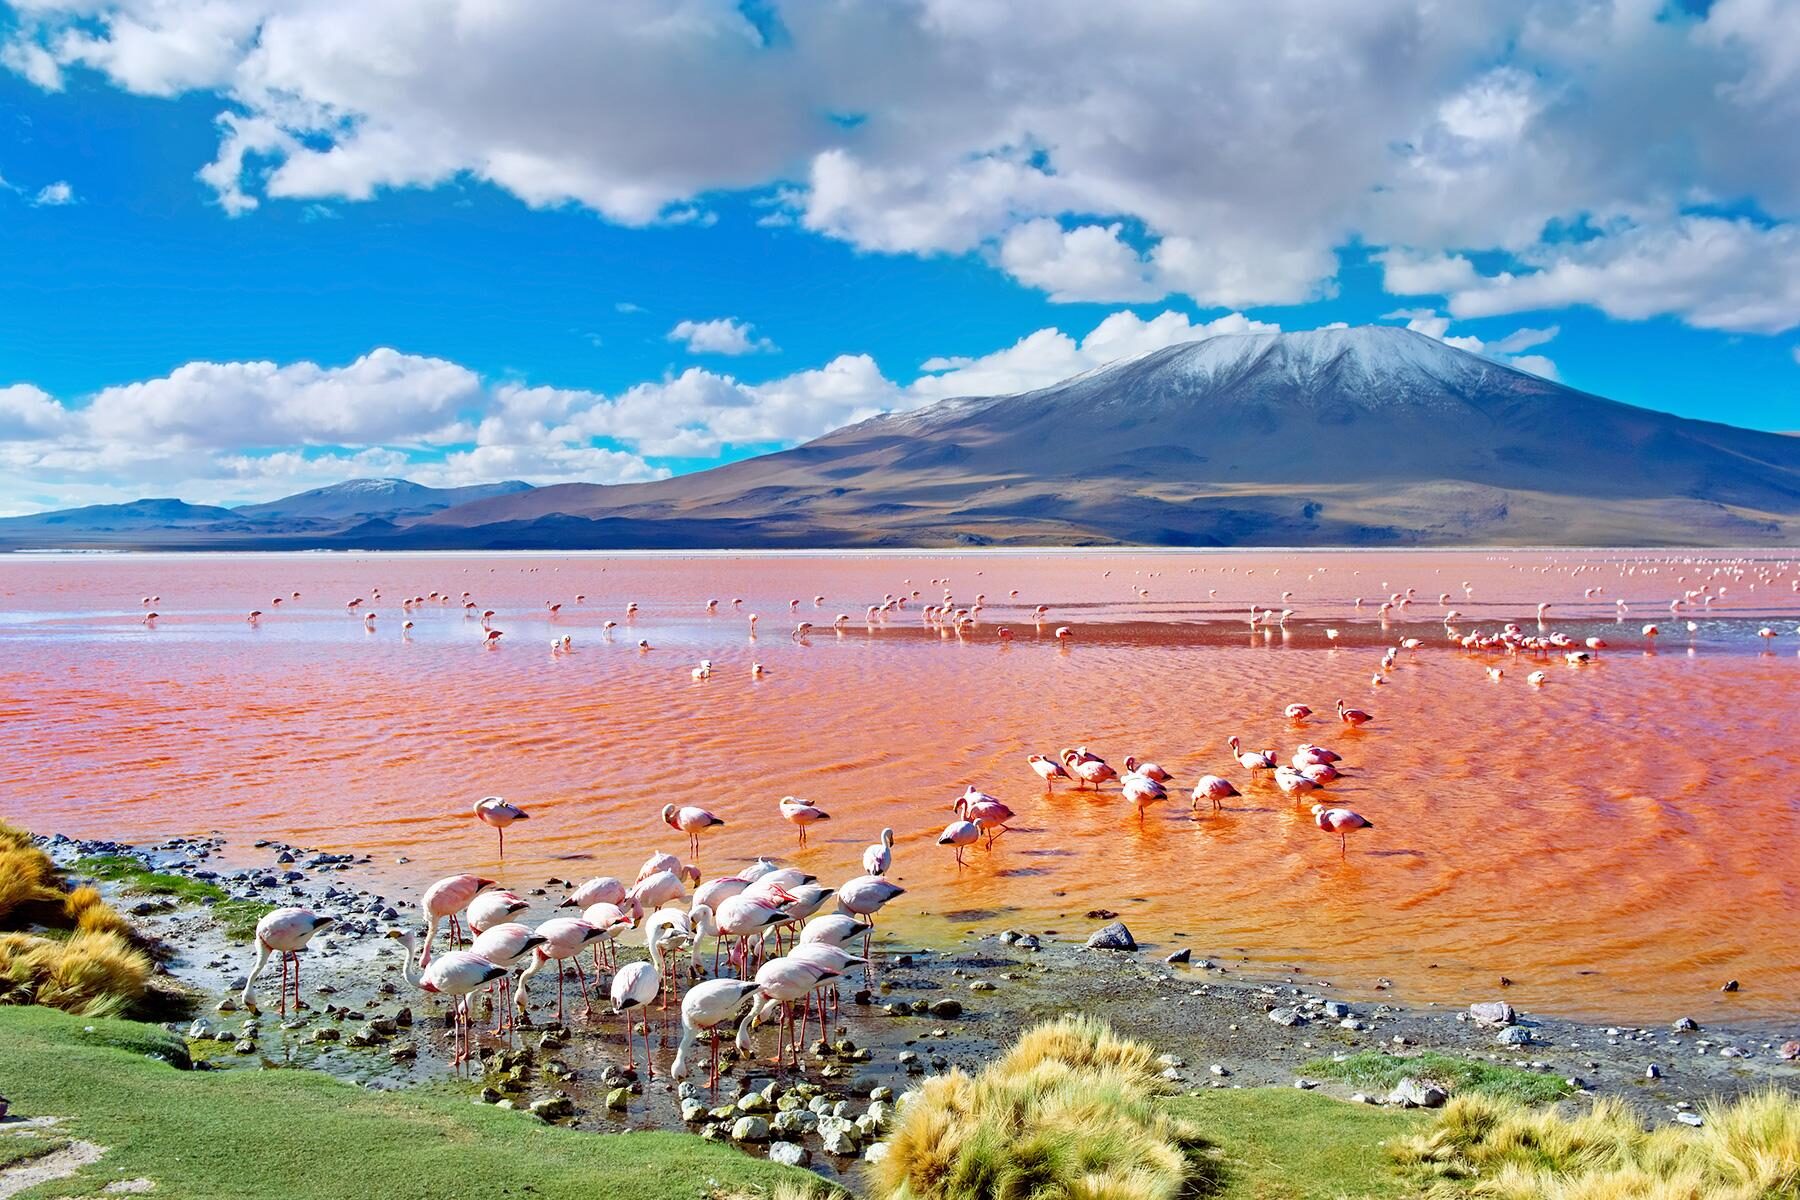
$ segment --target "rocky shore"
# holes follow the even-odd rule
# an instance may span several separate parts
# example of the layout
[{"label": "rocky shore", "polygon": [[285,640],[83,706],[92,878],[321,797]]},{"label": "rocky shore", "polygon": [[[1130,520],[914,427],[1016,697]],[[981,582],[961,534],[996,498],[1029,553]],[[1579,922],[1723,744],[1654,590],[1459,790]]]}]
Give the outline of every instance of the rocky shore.
[{"label": "rocky shore", "polygon": [[[1295,1085],[1366,1104],[1437,1104],[1444,1092],[1426,1068],[1383,1087],[1334,1076],[1330,1064],[1373,1052],[1401,1056],[1447,1056],[1539,1076],[1546,1092],[1623,1096],[1651,1120],[1697,1123],[1699,1102],[1769,1086],[1800,1087],[1800,1025],[1780,1032],[1702,1026],[1685,1018],[1665,1027],[1607,1026],[1519,1012],[1498,996],[1472,997],[1468,1008],[1416,1006],[1350,993],[1323,979],[1248,974],[1194,948],[1155,953],[1137,947],[1128,929],[1098,914],[1080,936],[1019,928],[945,947],[911,946],[881,936],[871,974],[844,979],[828,1036],[810,1042],[804,1076],[757,1062],[731,1062],[716,1094],[691,1082],[675,1088],[665,1075],[680,1028],[677,1013],[651,1010],[655,1073],[626,1068],[625,1028],[603,1000],[588,1015],[570,974],[566,1023],[555,1023],[555,981],[543,976],[533,986],[531,1019],[512,1034],[484,1037],[480,1067],[459,1077],[450,1070],[448,1005],[405,984],[392,928],[419,924],[415,901],[368,887],[370,860],[264,841],[249,849],[268,863],[252,870],[218,866],[225,845],[218,838],[179,838],[144,847],[50,836],[45,847],[65,867],[93,855],[130,854],[158,871],[213,883],[236,900],[305,905],[339,920],[303,957],[304,1011],[239,1012],[236,995],[253,960],[252,946],[230,938],[206,905],[119,894],[119,884],[100,884],[163,951],[159,970],[191,998],[194,1016],[172,1025],[187,1036],[195,1063],[211,1069],[306,1066],[376,1089],[421,1085],[466,1087],[473,1101],[523,1108],[544,1119],[607,1131],[682,1127],[835,1176],[872,1149],[897,1097],[925,1074],[978,1067],[1037,1021],[1074,1011],[1100,1014],[1118,1030],[1160,1048],[1166,1076],[1177,1090]],[[534,901],[533,920],[550,916],[570,881],[545,879],[513,888]],[[758,1034],[759,1055],[773,1054],[773,1032]],[[493,1007],[477,999],[476,1019],[493,1024]],[[643,955],[636,938],[626,935],[624,957]],[[258,992],[273,1001],[273,975]]]}]

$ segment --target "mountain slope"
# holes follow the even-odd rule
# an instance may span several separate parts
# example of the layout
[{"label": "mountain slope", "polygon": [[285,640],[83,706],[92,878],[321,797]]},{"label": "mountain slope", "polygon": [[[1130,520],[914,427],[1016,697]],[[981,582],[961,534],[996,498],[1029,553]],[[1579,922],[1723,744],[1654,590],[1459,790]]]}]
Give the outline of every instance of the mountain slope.
[{"label": "mountain slope", "polygon": [[1756,542],[1792,540],[1800,533],[1800,439],[1680,418],[1587,395],[1396,327],[1284,334],[1227,335],[1159,350],[1031,393],[955,400],[854,425],[792,450],[658,483],[623,486],[567,485],[460,506],[426,519],[417,529],[520,526],[548,516],[634,521],[709,519],[752,524],[769,540],[845,545],[1127,541],[1153,544],[1527,542]]},{"label": "mountain slope", "polygon": [[428,487],[403,479],[356,479],[291,495],[271,502],[232,509],[234,516],[256,520],[336,520],[377,517],[392,520],[422,516],[464,503],[531,490],[531,485],[518,480],[445,489]]}]

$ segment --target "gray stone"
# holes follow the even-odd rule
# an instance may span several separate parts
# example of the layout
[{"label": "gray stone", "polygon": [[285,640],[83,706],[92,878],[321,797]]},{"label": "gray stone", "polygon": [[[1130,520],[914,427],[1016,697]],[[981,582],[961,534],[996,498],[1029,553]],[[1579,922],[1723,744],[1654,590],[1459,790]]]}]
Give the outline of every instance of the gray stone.
[{"label": "gray stone", "polygon": [[1139,947],[1125,923],[1116,921],[1094,932],[1086,942],[1087,948],[1123,951],[1134,951]]},{"label": "gray stone", "polygon": [[853,1156],[860,1150],[861,1140],[853,1125],[842,1128],[835,1128],[823,1135],[822,1145],[825,1152],[838,1156]]},{"label": "gray stone", "polygon": [[1326,1017],[1335,1020],[1341,1020],[1350,1016],[1350,1006],[1342,1001],[1325,1001],[1322,1007],[1322,1011]]},{"label": "gray stone", "polygon": [[771,1106],[768,1097],[758,1092],[750,1092],[739,1098],[735,1105],[739,1111],[747,1114],[765,1111]]},{"label": "gray stone", "polygon": [[1530,1030],[1518,1025],[1510,1025],[1500,1030],[1495,1037],[1496,1042],[1503,1045],[1524,1045],[1532,1042],[1533,1036]]},{"label": "gray stone", "polygon": [[1683,1124],[1695,1127],[1704,1126],[1704,1120],[1698,1113],[1683,1111],[1675,1114],[1674,1120]]},{"label": "gray stone", "polygon": [[1696,1021],[1690,1017],[1683,1017],[1674,1022],[1672,1028],[1678,1032],[1691,1032],[1698,1031],[1700,1027]]},{"label": "gray stone", "polygon": [[958,1017],[963,1013],[963,1008],[960,1002],[954,999],[942,999],[932,1003],[929,1008],[930,1015],[942,1019],[953,1019]]},{"label": "gray stone", "polygon": [[529,1106],[529,1111],[543,1120],[552,1121],[572,1116],[574,1112],[574,1105],[567,1096],[559,1094],[532,1101]]},{"label": "gray stone", "polygon": [[1182,948],[1166,956],[1165,962],[1172,964],[1181,964],[1188,963],[1191,958],[1191,950],[1188,948]]},{"label": "gray stone", "polygon": [[1278,1024],[1288,1027],[1302,1026],[1308,1023],[1307,1018],[1299,1009],[1292,1007],[1279,1007],[1268,1012],[1268,1018]]},{"label": "gray stone", "polygon": [[1492,1026],[1507,1026],[1515,1023],[1516,1015],[1511,1005],[1503,1001],[1472,1003],[1468,1010],[1471,1018],[1480,1024]]},{"label": "gray stone", "polygon": [[1397,1084],[1389,1098],[1391,1102],[1405,1107],[1438,1108],[1447,1102],[1448,1094],[1443,1088],[1411,1077],[1403,1077]]},{"label": "gray stone", "polygon": [[684,1123],[691,1124],[698,1123],[706,1117],[707,1107],[697,1099],[690,1097],[681,1101],[681,1116]]},{"label": "gray stone", "polygon": [[810,1151],[796,1142],[778,1141],[770,1144],[768,1155],[770,1161],[783,1165],[794,1167],[804,1167],[811,1159]]}]

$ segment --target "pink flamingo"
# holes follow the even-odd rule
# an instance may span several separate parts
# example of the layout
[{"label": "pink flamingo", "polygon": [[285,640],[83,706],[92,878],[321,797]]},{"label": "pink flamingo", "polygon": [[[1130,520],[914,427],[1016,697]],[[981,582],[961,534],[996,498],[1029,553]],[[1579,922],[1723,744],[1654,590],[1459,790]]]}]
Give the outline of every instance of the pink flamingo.
[{"label": "pink flamingo", "polygon": [[509,890],[483,892],[472,900],[467,907],[467,922],[475,934],[480,934],[501,923],[508,921],[516,914],[529,908],[529,903]]},{"label": "pink flamingo", "polygon": [[430,993],[453,996],[455,1025],[453,1066],[459,1067],[473,1057],[471,1023],[468,996],[482,986],[506,976],[505,969],[469,951],[451,951],[427,965],[415,966],[413,960],[414,934],[390,931],[389,936],[401,941],[405,954],[402,977],[410,984]]},{"label": "pink flamingo", "polygon": [[1031,754],[1027,760],[1034,771],[1044,780],[1046,793],[1052,793],[1054,789],[1054,782],[1059,779],[1067,780],[1073,778],[1061,762],[1039,754]]},{"label": "pink flamingo", "polygon": [[[867,918],[867,925],[863,932],[864,942],[863,958],[869,958],[875,914],[888,903],[907,891],[880,876],[866,875],[854,878],[841,885],[838,890],[838,903],[842,912],[853,916]],[[805,940],[804,930],[801,938]]]},{"label": "pink flamingo", "polygon": [[1172,779],[1171,774],[1154,762],[1146,762],[1138,760],[1134,755],[1128,755],[1124,761],[1127,773],[1135,773],[1160,783],[1169,783]]},{"label": "pink flamingo", "polygon": [[288,966],[292,965],[296,1012],[305,1006],[300,998],[299,957],[315,934],[335,922],[336,918],[320,916],[310,910],[299,907],[282,907],[265,914],[256,924],[254,936],[257,953],[255,964],[248,976],[240,997],[241,1006],[253,1013],[258,1011],[251,994],[252,987],[273,952],[282,955],[282,984],[279,1005],[280,1013],[285,1016],[288,985]]},{"label": "pink flamingo", "polygon": [[968,786],[963,795],[953,804],[953,810],[966,820],[975,823],[985,836],[990,847],[1001,831],[1008,830],[1007,822],[1015,816],[1013,810],[995,797]]},{"label": "pink flamingo", "polygon": [[1304,742],[1296,751],[1292,760],[1293,766],[1298,769],[1310,764],[1335,764],[1341,761],[1341,756],[1327,748]]},{"label": "pink flamingo", "polygon": [[1121,791],[1124,798],[1136,806],[1141,824],[1144,822],[1146,809],[1150,804],[1167,799],[1167,790],[1160,782],[1138,773],[1128,773],[1121,780]]},{"label": "pink flamingo", "polygon": [[1314,805],[1311,810],[1317,827],[1322,831],[1339,836],[1341,857],[1347,857],[1347,836],[1350,832],[1373,827],[1373,823],[1352,810],[1340,808],[1328,808],[1322,805]]},{"label": "pink flamingo", "polygon": [[451,936],[454,944],[461,945],[462,935],[457,916],[483,889],[494,885],[494,880],[473,874],[459,874],[438,880],[427,889],[421,900],[421,906],[426,918],[426,930],[420,957],[421,966],[429,963],[439,921],[448,916]]},{"label": "pink flamingo", "polygon": [[[712,1033],[712,1066],[709,1078],[710,1086],[716,1090],[718,1079],[718,1027],[734,1018],[743,1010],[745,1002],[757,992],[758,984],[753,980],[715,979],[702,982],[690,989],[681,1004],[682,1036],[669,1073],[679,1083],[691,1074],[688,1057],[702,1031]],[[748,1012],[744,1018],[746,1030],[752,1017]]]},{"label": "pink flamingo", "polygon": [[1310,707],[1302,703],[1294,703],[1286,706],[1283,713],[1289,720],[1297,723],[1305,721],[1312,713]]},{"label": "pink flamingo", "polygon": [[623,905],[626,900],[626,889],[622,881],[613,877],[595,877],[586,881],[565,899],[558,907],[571,907],[584,908],[591,904],[603,901]]},{"label": "pink flamingo", "polygon": [[1191,807],[1197,808],[1202,801],[1209,801],[1215,811],[1222,808],[1222,799],[1240,796],[1241,794],[1230,782],[1216,775],[1204,775],[1196,783],[1193,790]]},{"label": "pink flamingo", "polygon": [[808,801],[791,796],[783,796],[779,802],[780,813],[783,818],[796,826],[799,831],[799,845],[805,846],[807,841],[807,829],[810,825],[829,819],[829,814]]},{"label": "pink flamingo", "polygon": [[554,918],[539,925],[535,931],[544,937],[544,943],[534,947],[532,963],[519,975],[514,1001],[520,1013],[528,1013],[526,985],[528,980],[552,961],[557,962],[558,1004],[558,1022],[564,1021],[564,971],[561,965],[563,961],[573,960],[590,1017],[592,1012],[592,997],[579,959],[580,951],[606,935],[604,930],[584,920],[575,918]]},{"label": "pink flamingo", "polygon": [[708,810],[699,807],[668,804],[662,809],[662,819],[668,825],[688,835],[691,855],[697,863],[699,856],[699,832],[714,826],[721,826],[726,823]]},{"label": "pink flamingo", "polygon": [[497,796],[489,796],[475,801],[472,814],[482,822],[496,829],[499,839],[499,856],[504,859],[504,833],[506,828],[515,821],[528,819],[529,815],[525,810]]},{"label": "pink flamingo", "polygon": [[823,983],[838,977],[839,972],[814,962],[788,957],[770,959],[758,970],[755,977],[759,993],[771,1002],[758,1013],[757,1024],[765,1020],[769,1011],[779,1004],[781,1011],[781,1020],[778,1026],[777,1050],[773,1063],[786,1067],[782,1033],[793,1050],[795,1070],[801,1069],[800,1047],[805,1035],[805,1008],[800,1019],[799,1030],[796,1036],[792,1002],[807,997]]},{"label": "pink flamingo", "polygon": [[1274,751],[1270,749],[1259,752],[1242,750],[1240,738],[1233,734],[1228,740],[1228,744],[1238,762],[1244,769],[1252,771],[1261,770],[1273,770],[1276,764]]},{"label": "pink flamingo", "polygon": [[[471,946],[471,952],[509,971],[531,957],[532,951],[547,940],[544,936],[527,926],[516,922],[504,922],[492,925],[480,931]],[[494,1005],[497,1025],[504,1024],[510,1025],[510,1006],[503,997]]]},{"label": "pink flamingo", "polygon": [[940,845],[950,845],[954,847],[957,863],[959,870],[964,866],[963,847],[970,845],[980,839],[981,835],[980,827],[971,821],[959,819],[948,824],[936,842]]},{"label": "pink flamingo", "polygon": [[894,832],[892,828],[884,828],[881,832],[879,842],[868,847],[864,853],[862,863],[866,874],[876,876],[885,875],[892,865],[892,850],[894,839]]},{"label": "pink flamingo", "polygon": [[[791,914],[776,900],[764,897],[741,894],[725,900],[713,913],[718,945],[724,947],[728,938],[738,939],[738,946],[727,952],[727,960],[735,962],[741,954],[743,959],[740,970],[748,970],[749,939],[791,919]],[[718,966],[716,947],[715,952],[715,972]]]},{"label": "pink flamingo", "polygon": [[1374,720],[1373,715],[1367,711],[1356,708],[1347,707],[1341,697],[1337,702],[1337,710],[1340,720],[1344,723],[1353,727],[1359,727]]},{"label": "pink flamingo", "polygon": [[1097,790],[1104,781],[1118,778],[1117,772],[1101,758],[1083,748],[1063,750],[1061,756],[1065,767],[1078,781],[1078,788],[1090,784]]},{"label": "pink flamingo", "polygon": [[[614,1012],[622,1017],[628,1045],[628,1066],[635,1069],[635,1050],[630,1010],[637,1008],[648,1008],[660,990],[660,980],[656,967],[648,961],[634,961],[621,968],[613,979],[610,992]],[[654,1067],[651,1054],[649,1025],[645,1023],[646,1068],[650,1077],[654,1079]]]}]

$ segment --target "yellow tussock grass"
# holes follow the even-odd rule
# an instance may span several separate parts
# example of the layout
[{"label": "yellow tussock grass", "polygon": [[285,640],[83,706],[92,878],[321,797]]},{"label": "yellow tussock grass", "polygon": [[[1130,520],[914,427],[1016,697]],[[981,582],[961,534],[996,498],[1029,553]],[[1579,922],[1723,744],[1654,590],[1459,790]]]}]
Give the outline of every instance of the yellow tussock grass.
[{"label": "yellow tussock grass", "polygon": [[152,970],[150,959],[121,936],[110,932],[79,932],[65,941],[18,933],[0,934],[0,1003],[36,1003],[84,1016],[116,1016],[143,996]]},{"label": "yellow tussock grass", "polygon": [[926,1081],[901,1104],[884,1157],[870,1169],[877,1194],[899,1200],[1172,1200],[1191,1189],[1208,1168],[1196,1130],[1162,1110],[1154,1054],[1149,1048],[1116,1036],[1102,1021],[1074,1016],[1028,1031],[1008,1054],[973,1077],[958,1070]]}]

